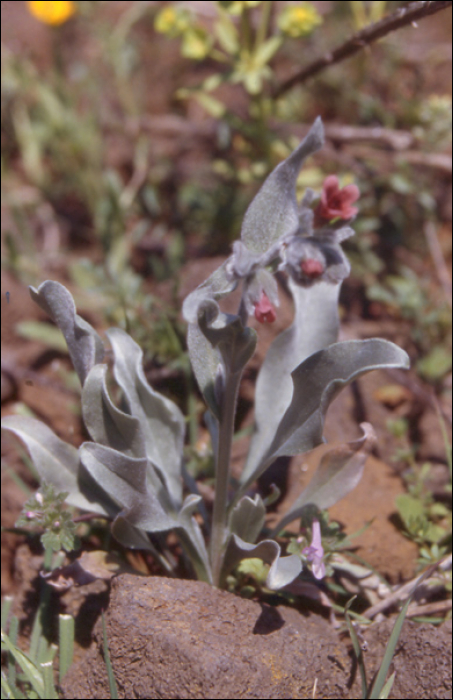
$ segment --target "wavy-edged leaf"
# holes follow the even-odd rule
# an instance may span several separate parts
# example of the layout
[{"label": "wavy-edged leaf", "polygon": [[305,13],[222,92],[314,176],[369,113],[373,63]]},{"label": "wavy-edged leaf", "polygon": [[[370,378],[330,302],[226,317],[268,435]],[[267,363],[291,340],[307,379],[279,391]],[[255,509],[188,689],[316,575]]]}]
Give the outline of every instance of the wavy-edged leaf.
[{"label": "wavy-edged leaf", "polygon": [[[173,523],[172,529],[176,532],[181,543],[192,564],[198,579],[212,584],[212,576],[204,539],[198,524],[193,515],[201,499],[199,496],[189,495],[185,500],[177,519]],[[152,551],[156,555],[154,548],[149,541],[144,531],[135,526],[129,521],[127,513],[121,512],[115,519],[111,527],[112,534],[124,546]],[[165,559],[161,562],[165,567]]]},{"label": "wavy-edged leaf", "polygon": [[191,494],[185,498],[184,502],[178,517],[179,524],[176,528],[177,533],[183,547],[190,559],[196,573],[198,579],[212,584],[212,573],[203,535],[199,526],[193,515],[202,499],[199,495]]},{"label": "wavy-edged leaf", "polygon": [[100,364],[94,366],[90,371],[86,379],[82,392],[82,413],[85,425],[93,441],[131,456],[141,458],[146,457],[146,451],[143,436],[138,418],[129,415],[118,409],[111,400],[106,383],[107,365]]},{"label": "wavy-edged leaf", "polygon": [[127,519],[131,524],[148,532],[156,532],[168,530],[174,527],[176,521],[165,512],[159,500],[158,495],[149,490],[147,483],[147,458],[133,458],[107,447],[93,443],[84,443],[80,449],[80,458],[82,463],[92,477],[99,485],[117,504],[122,510],[121,515]]},{"label": "wavy-edged leaf", "polygon": [[276,535],[289,523],[301,517],[304,509],[308,505],[314,505],[321,509],[327,509],[339,501],[357,486],[362,476],[366,460],[377,439],[372,426],[367,423],[361,423],[363,436],[355,441],[337,446],[323,455],[317,468],[310,482],[297,499],[291,508],[274,529],[272,535]]},{"label": "wavy-edged leaf", "polygon": [[218,418],[219,416],[219,408],[216,395],[215,386],[222,368],[221,357],[219,351],[213,347],[202,332],[197,324],[189,324],[187,338],[190,361],[199,387],[207,406],[212,414]]},{"label": "wavy-edged leaf", "polygon": [[336,342],[339,328],[338,301],[340,286],[322,282],[307,288],[297,285],[290,279],[289,284],[294,300],[295,310],[293,324],[279,335],[270,346],[258,375],[255,396],[255,429],[252,439],[246,464],[241,479],[245,480],[256,468],[272,442],[279,424],[291,401],[293,393],[293,384],[291,373],[299,366],[301,362],[314,353]]},{"label": "wavy-edged leaf", "polygon": [[2,428],[13,433],[22,440],[26,447],[42,481],[52,484],[58,492],[68,492],[67,503],[85,510],[105,515],[110,511],[102,503],[89,500],[89,494],[85,490],[81,491],[79,468],[79,458],[77,449],[59,438],[51,429],[41,422],[33,418],[20,416],[7,416],[2,421]]},{"label": "wavy-edged leaf", "polygon": [[201,391],[209,409],[216,418],[220,418],[219,396],[226,373],[233,375],[240,375],[248,361],[255,351],[257,339],[256,333],[253,329],[243,326],[242,322],[238,316],[221,313],[218,304],[213,300],[206,300],[198,307],[198,324],[189,324],[188,341],[190,360]]},{"label": "wavy-edged leaf", "polygon": [[[82,392],[82,413],[86,427],[93,441],[116,450],[132,457],[143,458],[147,456],[145,439],[139,419],[120,410],[112,403],[106,384],[107,365],[94,365],[87,377]],[[162,489],[162,483],[152,463],[148,460],[147,472],[154,491],[158,494]],[[162,494],[162,501],[170,505],[169,497]]]},{"label": "wavy-edged leaf", "polygon": [[141,425],[148,459],[158,471],[176,508],[180,507],[182,496],[181,469],[185,428],[184,418],[180,410],[174,403],[151,388],[145,377],[142,364],[143,354],[141,349],[129,335],[120,329],[114,328],[106,331],[114,352],[114,376],[122,390],[132,416],[138,419]]},{"label": "wavy-edged leaf", "polygon": [[73,298],[69,291],[58,282],[49,280],[42,283],[37,289],[30,287],[30,293],[32,298],[52,319],[62,332],[65,338],[73,365],[83,386],[88,374],[93,365],[100,363],[104,356],[104,348],[101,338],[91,325],[85,321],[77,314]]},{"label": "wavy-edged leaf", "polygon": [[241,238],[249,250],[256,253],[264,253],[278,240],[283,236],[297,229],[299,222],[299,213],[296,195],[296,181],[304,160],[322,147],[324,140],[324,132],[322,120],[318,117],[305,138],[294,152],[274,169],[268,177],[246,211],[241,232]]},{"label": "wavy-edged leaf", "polygon": [[229,522],[229,531],[249,543],[255,543],[264,525],[266,510],[264,503],[260,495],[256,494],[253,499],[248,496],[244,496],[234,508],[231,512]]},{"label": "wavy-edged leaf", "polygon": [[216,301],[226,296],[236,289],[238,282],[227,272],[228,264],[228,259],[218,268],[200,285],[185,298],[183,305],[183,315],[186,321],[190,324],[198,324],[199,307],[205,302]]},{"label": "wavy-edged leaf", "polygon": [[241,492],[254,480],[263,473],[276,457],[296,455],[312,449],[323,442],[324,419],[329,405],[344,387],[362,375],[374,369],[397,368],[409,368],[409,359],[407,353],[393,343],[382,339],[355,340],[336,343],[312,355],[302,362],[292,373],[294,388],[292,400],[279,425],[274,438],[266,453],[252,474],[248,475],[244,480]]},{"label": "wavy-edged leaf", "polygon": [[211,345],[219,351],[227,374],[232,375],[241,374],[245,366],[255,352],[257,340],[257,333],[252,329],[244,326],[239,316],[221,313],[218,306],[214,301],[208,308],[205,304],[199,316],[199,327]]},{"label": "wavy-edged leaf", "polygon": [[260,558],[266,563],[270,565],[270,567],[266,581],[266,586],[272,590],[278,590],[292,582],[299,575],[302,570],[302,563],[299,557],[295,555],[281,556],[281,549],[278,543],[272,540],[264,540],[257,544],[250,544],[244,541],[238,536],[233,534],[228,544],[224,562],[224,575],[227,575],[241,560],[251,558]]}]

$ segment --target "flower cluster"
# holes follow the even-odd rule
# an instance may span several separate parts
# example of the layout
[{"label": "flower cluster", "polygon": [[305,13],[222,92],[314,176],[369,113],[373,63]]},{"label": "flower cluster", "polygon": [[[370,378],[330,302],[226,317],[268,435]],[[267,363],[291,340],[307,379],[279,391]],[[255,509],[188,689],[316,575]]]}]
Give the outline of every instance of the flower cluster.
[{"label": "flower cluster", "polygon": [[308,2],[304,2],[297,6],[286,7],[279,16],[278,21],[278,26],[283,33],[293,38],[298,38],[309,34],[322,23],[322,18],[317,11],[313,4]]},{"label": "flower cluster", "polygon": [[[270,266],[286,273],[298,285],[308,287],[322,281],[332,284],[339,284],[349,275],[350,265],[341,247],[340,243],[354,234],[353,229],[343,223],[354,217],[358,210],[350,205],[359,198],[359,191],[355,184],[340,189],[337,177],[332,175],[327,177],[324,183],[319,203],[313,211],[309,206],[315,194],[309,189],[302,202],[299,218],[299,227],[295,232],[281,238],[263,254],[253,253],[240,240],[234,243],[232,256],[227,264],[227,273],[231,281],[242,280],[244,284],[242,306],[248,316],[253,314],[260,323],[272,323],[276,318],[276,306],[278,306],[278,294],[276,281],[272,273],[265,268]],[[328,225],[333,220],[337,220],[338,224]]]}]

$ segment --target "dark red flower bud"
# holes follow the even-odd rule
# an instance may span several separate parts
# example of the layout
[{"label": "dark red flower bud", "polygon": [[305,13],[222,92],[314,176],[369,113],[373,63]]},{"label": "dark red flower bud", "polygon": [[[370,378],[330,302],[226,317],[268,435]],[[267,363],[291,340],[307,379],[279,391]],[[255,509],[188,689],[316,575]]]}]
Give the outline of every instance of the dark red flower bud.
[{"label": "dark red flower bud", "polygon": [[321,276],[325,272],[325,268],[321,261],[313,259],[305,259],[301,261],[300,266],[302,273],[307,277],[311,279],[316,279]]},{"label": "dark red flower bud", "polygon": [[255,311],[254,312],[255,318],[261,323],[273,323],[276,318],[276,312],[274,307],[264,291],[262,291],[260,301],[254,304]]}]

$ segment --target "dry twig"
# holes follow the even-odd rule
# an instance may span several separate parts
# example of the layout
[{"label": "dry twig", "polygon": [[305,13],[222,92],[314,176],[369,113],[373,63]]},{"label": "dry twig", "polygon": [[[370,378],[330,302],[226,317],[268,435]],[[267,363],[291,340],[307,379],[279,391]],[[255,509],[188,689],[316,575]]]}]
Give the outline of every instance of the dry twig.
[{"label": "dry twig", "polygon": [[279,86],[274,93],[274,98],[280,97],[295,85],[304,82],[332,64],[337,63],[353,55],[367,46],[391,32],[437,12],[452,6],[452,0],[431,2],[426,1],[412,2],[408,6],[399,8],[392,14],[356,33],[345,42],[332,51],[317,59]]}]

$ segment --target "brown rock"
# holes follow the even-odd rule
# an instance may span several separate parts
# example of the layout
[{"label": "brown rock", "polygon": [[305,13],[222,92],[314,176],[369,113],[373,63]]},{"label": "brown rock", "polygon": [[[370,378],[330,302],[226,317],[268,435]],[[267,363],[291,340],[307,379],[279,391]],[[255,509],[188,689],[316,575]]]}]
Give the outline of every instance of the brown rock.
[{"label": "brown rock", "polygon": [[[243,599],[200,582],[123,575],[113,580],[110,606],[106,614],[107,634],[111,660],[120,698],[312,698],[315,686],[316,697],[337,698],[347,697],[350,661],[335,632],[326,620],[316,616],[304,617],[292,608],[271,606]],[[109,696],[106,668],[102,653],[102,631],[99,621],[95,628],[95,642],[82,660],[72,666],[65,678],[62,687],[65,698],[103,698]]]}]

